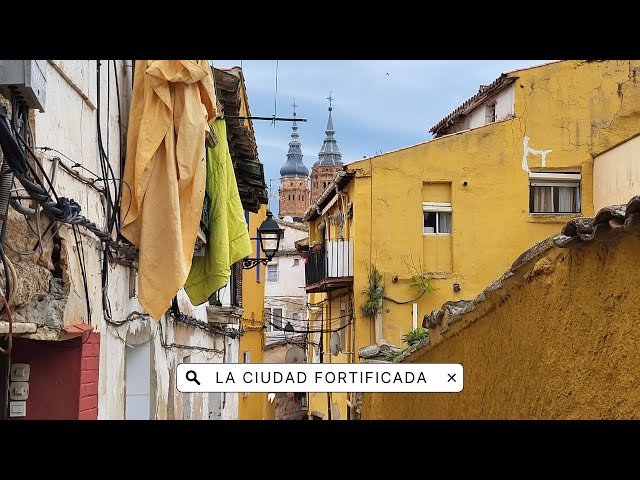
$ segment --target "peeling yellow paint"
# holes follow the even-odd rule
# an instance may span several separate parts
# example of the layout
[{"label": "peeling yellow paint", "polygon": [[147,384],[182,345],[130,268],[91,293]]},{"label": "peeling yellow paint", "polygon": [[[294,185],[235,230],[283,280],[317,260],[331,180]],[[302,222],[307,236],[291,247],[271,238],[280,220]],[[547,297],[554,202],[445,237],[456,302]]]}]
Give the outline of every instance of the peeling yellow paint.
[{"label": "peeling yellow paint", "polygon": [[[363,346],[375,343],[374,319],[363,317],[360,311],[371,267],[375,265],[383,275],[387,296],[404,304],[385,300],[382,313],[383,339],[402,347],[401,336],[412,328],[412,302],[418,303],[418,326],[423,317],[449,300],[471,299],[492,281],[500,277],[518,255],[535,243],[558,231],[572,215],[530,215],[528,170],[579,170],[582,175],[582,215],[593,216],[593,157],[640,132],[640,79],[635,76],[640,61],[565,61],[508,73],[513,78],[514,101],[513,118],[438,138],[416,145],[348,164],[348,169],[356,175],[347,188],[348,201],[353,202],[353,218],[348,222],[347,235],[354,240],[354,270],[353,301],[355,313],[355,353]],[[452,207],[452,230],[450,235],[438,236],[423,235],[422,202],[444,202],[443,196],[450,196]],[[431,275],[434,292],[420,296],[420,289],[411,286],[413,273],[407,263]],[[310,395],[309,411],[320,411],[327,418],[327,398],[325,394]],[[310,246],[321,237],[320,218],[310,223]],[[429,192],[428,185],[445,185],[447,190]],[[325,294],[312,294],[309,301],[313,303],[326,298]],[[332,216],[340,206],[338,201],[327,213]],[[352,357],[342,361],[359,361]]]}]

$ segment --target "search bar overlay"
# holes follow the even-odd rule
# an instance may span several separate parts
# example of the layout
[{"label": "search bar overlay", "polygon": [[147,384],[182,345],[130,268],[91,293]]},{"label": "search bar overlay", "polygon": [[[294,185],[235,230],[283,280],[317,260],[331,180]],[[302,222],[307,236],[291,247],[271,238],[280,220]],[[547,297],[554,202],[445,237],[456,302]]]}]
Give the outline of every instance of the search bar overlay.
[{"label": "search bar overlay", "polygon": [[459,392],[463,390],[463,365],[458,363],[442,364],[337,364],[194,364],[178,364],[176,371],[178,392],[264,392],[268,393],[289,392]]}]

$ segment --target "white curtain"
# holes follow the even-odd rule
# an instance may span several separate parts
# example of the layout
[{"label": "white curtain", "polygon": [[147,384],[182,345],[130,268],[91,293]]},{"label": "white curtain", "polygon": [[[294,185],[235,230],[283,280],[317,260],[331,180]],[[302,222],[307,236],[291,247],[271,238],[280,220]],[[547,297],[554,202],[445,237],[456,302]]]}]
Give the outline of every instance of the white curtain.
[{"label": "white curtain", "polygon": [[439,222],[438,227],[438,233],[451,233],[451,218],[452,214],[450,213],[439,212],[438,215],[439,215],[438,222]]},{"label": "white curtain", "polygon": [[534,205],[533,213],[546,212],[553,212],[553,202],[552,187],[545,186],[543,187],[533,187]]},{"label": "white curtain", "polygon": [[575,187],[558,187],[559,193],[559,212],[580,212],[580,193],[579,188]]}]

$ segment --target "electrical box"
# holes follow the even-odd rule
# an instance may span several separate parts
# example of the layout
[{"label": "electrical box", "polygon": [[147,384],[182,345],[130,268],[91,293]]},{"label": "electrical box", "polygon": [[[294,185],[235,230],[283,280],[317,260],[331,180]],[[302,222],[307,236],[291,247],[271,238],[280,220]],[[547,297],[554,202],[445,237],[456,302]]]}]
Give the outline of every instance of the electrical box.
[{"label": "electrical box", "polygon": [[30,367],[28,364],[20,363],[16,363],[11,365],[10,376],[10,381],[15,381],[28,382],[30,375]]},{"label": "electrical box", "polygon": [[26,417],[26,401],[11,401],[9,409],[9,417]]},{"label": "electrical box", "polygon": [[29,393],[29,382],[11,382],[9,389],[10,400],[27,400]]},{"label": "electrical box", "polygon": [[46,67],[44,64],[45,60],[0,60],[0,93],[7,99],[11,99],[11,87],[15,87],[16,93],[21,96],[29,108],[35,109],[39,109],[40,112],[44,112],[46,85]]}]

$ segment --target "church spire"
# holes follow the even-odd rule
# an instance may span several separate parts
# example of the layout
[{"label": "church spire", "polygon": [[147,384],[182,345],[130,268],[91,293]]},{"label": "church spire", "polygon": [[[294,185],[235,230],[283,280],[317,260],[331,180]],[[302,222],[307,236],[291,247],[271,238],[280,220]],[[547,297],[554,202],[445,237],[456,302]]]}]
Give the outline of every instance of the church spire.
[{"label": "church spire", "polygon": [[326,130],[326,137],[323,143],[321,150],[318,155],[318,159],[313,166],[330,166],[343,165],[342,156],[336,142],[332,116],[332,100],[331,91],[328,98],[329,102],[329,106],[328,109],[329,113]]},{"label": "church spire", "polygon": [[[289,143],[289,149],[287,155],[287,160],[284,166],[280,170],[281,177],[308,177],[309,171],[303,161],[303,155],[301,149],[301,144],[299,140],[297,121],[294,120],[292,127],[291,139]],[[295,99],[292,105],[294,119],[296,116],[296,108]]]}]

